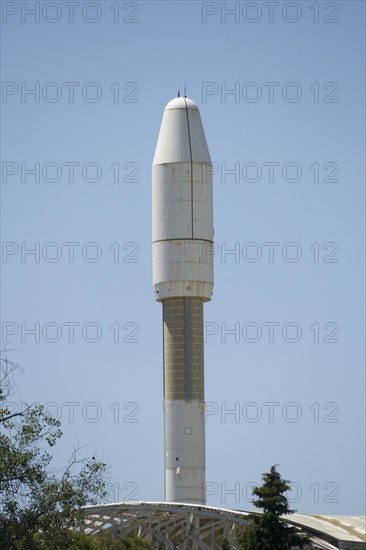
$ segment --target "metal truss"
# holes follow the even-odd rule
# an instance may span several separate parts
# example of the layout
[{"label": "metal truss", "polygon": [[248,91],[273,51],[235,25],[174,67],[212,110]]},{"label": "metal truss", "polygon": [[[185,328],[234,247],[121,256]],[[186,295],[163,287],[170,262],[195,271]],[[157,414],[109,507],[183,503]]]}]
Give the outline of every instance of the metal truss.
[{"label": "metal truss", "polygon": [[106,529],[110,532],[112,538],[117,539],[128,537],[141,537],[147,540],[151,549],[161,550],[165,549],[194,550],[220,550],[224,537],[228,540],[233,550],[237,548],[235,542],[237,530],[248,524],[248,513],[188,504],[148,503],[138,503],[121,503],[87,507],[84,509],[85,515],[83,530],[87,533],[95,535]]},{"label": "metal truss", "polygon": [[[239,550],[236,540],[236,536],[239,530],[250,523],[248,516],[249,512],[236,511],[199,505],[185,504],[133,502],[135,503],[120,503],[92,506],[84,508],[85,515],[82,530],[86,533],[97,536],[106,529],[113,540],[117,540],[127,537],[138,537],[147,540],[152,550],[221,550],[223,541],[227,539],[232,550]],[[318,537],[312,539],[312,545],[308,548],[323,550],[334,550],[340,548]]]}]

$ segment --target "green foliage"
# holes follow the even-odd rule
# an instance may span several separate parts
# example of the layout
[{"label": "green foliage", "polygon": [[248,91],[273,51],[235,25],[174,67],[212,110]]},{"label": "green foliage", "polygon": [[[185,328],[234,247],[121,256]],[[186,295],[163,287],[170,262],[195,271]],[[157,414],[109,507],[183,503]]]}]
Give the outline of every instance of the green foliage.
[{"label": "green foliage", "polygon": [[61,546],[56,545],[51,547],[45,546],[43,538],[41,534],[38,534],[33,537],[33,545],[29,547],[26,545],[18,545],[16,549],[27,550],[29,548],[32,550],[55,550],[59,548],[66,548],[69,550],[148,550],[149,546],[147,542],[141,539],[129,538],[114,540],[109,535],[97,536],[92,536],[82,533],[74,531],[70,531],[67,535],[67,545]]},{"label": "green foliage", "polygon": [[147,542],[141,539],[129,538],[125,538],[122,540],[113,540],[109,535],[97,536],[90,536],[85,534],[73,532],[74,539],[70,550],[148,550],[149,546]]},{"label": "green foliage", "polygon": [[284,493],[289,490],[290,486],[288,481],[281,478],[280,474],[276,471],[276,466],[272,466],[269,472],[262,475],[263,485],[259,487],[255,487],[252,492],[257,498],[252,501],[255,506],[264,510],[261,515],[252,514],[248,515],[252,522],[243,532],[239,537],[242,550],[289,550],[293,547],[303,548],[306,542],[306,538],[299,536],[295,528],[289,526],[279,518],[281,516],[295,512],[289,508],[287,499]]},{"label": "green foliage", "polygon": [[264,513],[273,514],[277,516],[294,513],[294,510],[290,510],[288,506],[288,501],[283,493],[287,492],[290,488],[289,482],[281,478],[280,474],[276,471],[276,466],[272,466],[269,472],[262,475],[262,478],[264,482],[262,486],[253,488],[253,495],[258,496],[257,500],[253,500],[253,504],[258,508],[263,509]]},{"label": "green foliage", "polygon": [[0,549],[7,550],[144,550],[149,548],[146,542],[140,539],[127,538],[122,540],[113,540],[111,534],[107,532],[96,536],[89,536],[76,530],[82,523],[83,514],[81,508],[89,504],[98,504],[106,495],[106,465],[93,458],[79,458],[79,449],[74,449],[67,467],[57,474],[50,472],[52,457],[48,449],[54,446],[62,435],[60,422],[47,413],[42,405],[34,404],[23,410],[16,410],[6,401],[14,392],[14,375],[20,371],[19,366],[8,361],[3,350],[0,357]]},{"label": "green foliage", "polygon": [[47,449],[54,446],[62,434],[59,421],[48,414],[42,405],[32,405],[24,410],[14,410],[6,401],[14,392],[14,374],[20,370],[18,366],[8,361],[3,353],[0,357],[0,539],[0,547],[7,550],[60,549],[73,548],[75,535],[70,529],[79,525],[82,515],[81,507],[90,504],[97,504],[105,495],[105,477],[106,465],[94,459],[79,459],[79,449],[75,449],[67,467],[60,474],[50,473],[51,456]]}]

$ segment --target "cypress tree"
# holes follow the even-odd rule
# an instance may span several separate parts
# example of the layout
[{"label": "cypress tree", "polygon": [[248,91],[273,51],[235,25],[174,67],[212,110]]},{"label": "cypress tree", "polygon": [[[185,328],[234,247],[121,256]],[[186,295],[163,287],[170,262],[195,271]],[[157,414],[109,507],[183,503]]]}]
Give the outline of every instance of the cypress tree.
[{"label": "cypress tree", "polygon": [[250,514],[248,518],[253,521],[243,532],[239,537],[242,550],[289,550],[294,547],[300,548],[304,548],[307,541],[306,537],[299,536],[298,532],[295,528],[288,525],[282,520],[280,516],[292,514],[295,510],[290,509],[285,493],[290,489],[289,481],[283,479],[277,471],[276,466],[272,466],[269,472],[262,475],[263,484],[254,488],[252,492],[256,498],[252,502],[256,507],[263,510],[262,515]]}]

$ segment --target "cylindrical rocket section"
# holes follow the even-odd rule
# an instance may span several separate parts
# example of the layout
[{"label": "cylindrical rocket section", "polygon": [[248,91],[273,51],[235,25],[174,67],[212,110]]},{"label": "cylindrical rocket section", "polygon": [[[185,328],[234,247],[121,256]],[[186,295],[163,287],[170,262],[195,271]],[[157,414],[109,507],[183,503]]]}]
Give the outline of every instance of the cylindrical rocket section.
[{"label": "cylindrical rocket section", "polygon": [[212,167],[198,108],[192,100],[184,97],[172,100],[165,109],[153,163],[153,281],[156,298],[163,306],[164,364],[164,391],[165,501],[172,502],[205,503],[205,446],[204,399],[203,303],[211,299],[213,284],[213,217],[212,194]]},{"label": "cylindrical rocket section", "polygon": [[164,384],[165,452],[165,495],[167,501],[180,502],[203,503],[205,499],[205,427],[203,419],[204,409],[204,371],[202,330],[203,326],[203,301],[195,298],[177,298],[163,301],[164,359]]}]

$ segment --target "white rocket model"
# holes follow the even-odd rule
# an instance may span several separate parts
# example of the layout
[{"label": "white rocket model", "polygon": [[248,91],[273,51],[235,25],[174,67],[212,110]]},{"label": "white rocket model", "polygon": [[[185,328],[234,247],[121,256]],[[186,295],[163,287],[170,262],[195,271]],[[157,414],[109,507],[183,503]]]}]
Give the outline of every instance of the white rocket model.
[{"label": "white rocket model", "polygon": [[163,306],[164,364],[165,472],[165,498],[166,502],[205,503],[205,440],[204,405],[203,303],[211,299],[213,287],[213,213],[211,161],[197,105],[187,97],[178,97],[167,103],[164,113],[152,167],[153,253],[153,281],[156,298]]}]

